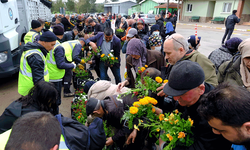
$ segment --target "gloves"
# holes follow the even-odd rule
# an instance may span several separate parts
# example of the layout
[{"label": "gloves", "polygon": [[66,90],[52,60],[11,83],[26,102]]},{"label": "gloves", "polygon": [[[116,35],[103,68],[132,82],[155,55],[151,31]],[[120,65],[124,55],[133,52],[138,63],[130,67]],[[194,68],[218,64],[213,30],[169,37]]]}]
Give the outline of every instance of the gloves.
[{"label": "gloves", "polygon": [[80,64],[78,65],[79,69],[84,70],[84,66]]},{"label": "gloves", "polygon": [[80,63],[83,64],[85,64],[85,60],[83,58]]},{"label": "gloves", "polygon": [[70,63],[74,65],[74,66],[73,70],[74,69],[76,68],[76,64],[74,62]]}]

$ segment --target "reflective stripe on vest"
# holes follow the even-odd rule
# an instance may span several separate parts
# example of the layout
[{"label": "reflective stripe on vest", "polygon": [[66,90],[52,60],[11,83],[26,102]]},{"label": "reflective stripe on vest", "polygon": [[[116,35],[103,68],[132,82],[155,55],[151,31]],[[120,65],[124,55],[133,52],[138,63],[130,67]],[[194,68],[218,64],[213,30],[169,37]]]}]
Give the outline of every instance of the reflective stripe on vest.
[{"label": "reflective stripe on vest", "polygon": [[27,57],[28,57],[33,54],[37,54],[41,56],[43,61],[44,61],[44,80],[48,82],[49,82],[49,73],[48,71],[46,59],[42,52],[38,49],[32,49],[34,50],[30,50],[23,52],[23,53],[21,57],[20,64],[19,74],[18,83],[18,91],[22,96],[26,96],[31,88],[34,86],[33,80],[31,67],[29,65],[27,61]]},{"label": "reflective stripe on vest", "polygon": [[49,74],[49,78],[51,82],[55,82],[62,81],[62,79],[65,74],[65,69],[59,69],[56,64],[55,56],[54,55],[54,49],[55,51],[56,47],[61,46],[60,42],[58,41],[56,41],[56,44],[53,50],[50,51],[46,58],[47,58],[47,62]]},{"label": "reflective stripe on vest", "polygon": [[33,31],[30,31],[25,35],[24,40],[25,44],[29,42],[34,42],[36,36],[39,35],[38,33]]},{"label": "reflective stripe on vest", "polygon": [[65,51],[65,55],[68,62],[72,62],[72,56],[73,50],[76,44],[80,44],[81,43],[77,40],[72,40],[74,41],[69,41],[62,43],[62,45]]},{"label": "reflective stripe on vest", "polygon": [[67,146],[66,145],[65,140],[62,134],[61,133],[60,141],[59,150],[69,150]]}]

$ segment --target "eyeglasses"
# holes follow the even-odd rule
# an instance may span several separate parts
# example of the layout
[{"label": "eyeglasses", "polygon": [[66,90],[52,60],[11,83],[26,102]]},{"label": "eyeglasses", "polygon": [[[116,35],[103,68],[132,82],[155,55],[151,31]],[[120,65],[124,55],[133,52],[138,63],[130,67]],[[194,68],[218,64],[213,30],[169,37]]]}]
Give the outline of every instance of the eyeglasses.
[{"label": "eyeglasses", "polygon": [[177,40],[172,36],[168,36],[170,35],[166,36],[166,39],[172,39],[182,45],[183,48],[185,49],[183,44],[179,41]]}]

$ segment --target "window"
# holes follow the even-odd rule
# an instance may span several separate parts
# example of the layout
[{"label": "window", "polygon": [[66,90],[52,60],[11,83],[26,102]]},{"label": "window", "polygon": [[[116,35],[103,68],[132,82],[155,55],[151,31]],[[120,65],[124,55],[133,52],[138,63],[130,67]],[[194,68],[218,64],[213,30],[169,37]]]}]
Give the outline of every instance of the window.
[{"label": "window", "polygon": [[223,6],[223,12],[230,13],[231,11],[232,3],[224,3]]},{"label": "window", "polygon": [[187,12],[192,12],[192,4],[187,4]]}]

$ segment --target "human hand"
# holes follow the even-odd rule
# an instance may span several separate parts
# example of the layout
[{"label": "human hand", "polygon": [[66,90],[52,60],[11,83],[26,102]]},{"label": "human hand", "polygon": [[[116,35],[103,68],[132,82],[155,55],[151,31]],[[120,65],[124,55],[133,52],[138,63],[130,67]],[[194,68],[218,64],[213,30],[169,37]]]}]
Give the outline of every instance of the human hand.
[{"label": "human hand", "polygon": [[78,64],[79,69],[84,70],[84,66],[80,64]]},{"label": "human hand", "polygon": [[109,137],[107,140],[105,145],[107,146],[112,145],[113,145],[114,141],[113,141],[112,137]]},{"label": "human hand", "polygon": [[128,81],[126,80],[118,84],[117,91],[117,92],[121,92],[121,90],[124,86],[128,85]]},{"label": "human hand", "polygon": [[74,69],[76,68],[76,64],[74,62],[70,63],[74,65],[74,66],[73,70]]},{"label": "human hand", "polygon": [[157,93],[157,96],[161,96],[162,97],[167,95],[163,92],[163,89],[166,83],[163,83],[162,86],[159,87],[158,86],[157,91],[161,91]]},{"label": "human hand", "polygon": [[126,143],[128,146],[131,142],[131,140],[133,144],[137,135],[137,131],[138,130],[134,129],[129,136],[126,142]]}]

